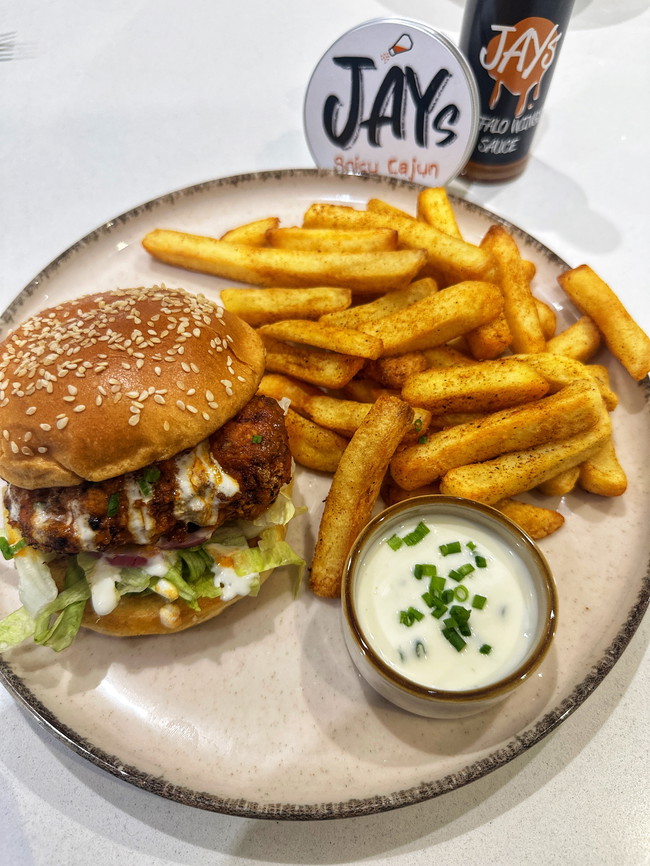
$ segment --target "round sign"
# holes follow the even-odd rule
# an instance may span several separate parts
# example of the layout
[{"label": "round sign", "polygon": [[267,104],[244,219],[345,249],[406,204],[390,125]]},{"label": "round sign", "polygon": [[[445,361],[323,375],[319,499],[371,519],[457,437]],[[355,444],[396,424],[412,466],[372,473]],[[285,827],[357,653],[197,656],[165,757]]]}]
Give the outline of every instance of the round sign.
[{"label": "round sign", "polygon": [[408,180],[431,186],[443,186],[460,172],[471,155],[477,135],[479,102],[475,79],[463,55],[446,37],[421,23],[398,18],[383,18],[367,22],[352,29],[338,39],[322,57],[311,77],[305,98],[304,113],[305,135],[317,166],[348,174],[376,174]]}]

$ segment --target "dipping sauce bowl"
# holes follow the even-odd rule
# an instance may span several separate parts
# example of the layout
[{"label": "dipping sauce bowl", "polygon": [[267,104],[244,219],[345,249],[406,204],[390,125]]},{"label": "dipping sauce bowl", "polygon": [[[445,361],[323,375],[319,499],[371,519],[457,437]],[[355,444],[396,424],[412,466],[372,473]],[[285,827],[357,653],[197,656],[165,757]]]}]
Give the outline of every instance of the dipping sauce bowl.
[{"label": "dipping sauce bowl", "polygon": [[537,546],[518,526],[494,508],[470,500],[440,495],[426,495],[394,504],[373,518],[358,536],[349,555],[342,583],[342,612],[344,636],[349,653],[360,674],[380,695],[407,711],[436,719],[473,715],[501,701],[531,676],[550,648],[555,631],[558,604],[556,588],[549,565]]}]

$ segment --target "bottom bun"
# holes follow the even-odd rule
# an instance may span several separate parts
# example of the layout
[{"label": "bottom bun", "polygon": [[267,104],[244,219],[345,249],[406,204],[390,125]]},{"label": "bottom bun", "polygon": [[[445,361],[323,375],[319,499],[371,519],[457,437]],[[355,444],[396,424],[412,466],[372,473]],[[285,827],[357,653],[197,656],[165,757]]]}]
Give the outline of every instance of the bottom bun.
[{"label": "bottom bun", "polygon": [[[93,608],[91,600],[87,603],[81,625],[87,629],[104,634],[117,637],[128,637],[174,633],[193,627],[217,616],[233,604],[251,596],[236,596],[228,601],[223,601],[218,598],[203,598],[199,600],[200,607],[199,611],[193,609],[183,601],[170,602],[159,596],[149,594],[145,596],[123,596],[116,608],[109,614],[102,616],[97,615]],[[175,607],[173,624],[166,626],[161,618],[161,611],[171,606]],[[271,575],[272,570],[260,574],[260,586]]]}]

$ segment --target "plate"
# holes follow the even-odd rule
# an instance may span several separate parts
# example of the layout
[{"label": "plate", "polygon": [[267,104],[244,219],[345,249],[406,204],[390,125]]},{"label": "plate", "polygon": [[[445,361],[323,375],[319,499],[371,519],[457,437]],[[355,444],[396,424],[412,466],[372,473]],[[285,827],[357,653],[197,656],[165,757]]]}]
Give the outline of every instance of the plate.
[{"label": "plate", "polygon": [[[283,819],[339,818],[384,811],[432,798],[476,780],[513,759],[555,729],[590,694],[616,662],[641,620],[650,596],[650,483],[649,388],[633,382],[616,362],[603,354],[621,402],[613,414],[615,442],[631,481],[625,496],[613,500],[577,493],[559,500],[544,499],[567,517],[563,529],[539,544],[555,572],[560,598],[559,628],[554,646],[537,675],[497,708],[461,722],[429,720],[407,714],[384,702],[359,679],[344,647],[338,602],[316,599],[305,586],[294,598],[291,573],[280,570],[255,599],[244,600],[217,619],[179,635],[118,640],[84,631],[69,650],[59,655],[29,644],[5,653],[0,665],[1,681],[45,728],[94,764],[128,782],[166,798],[203,809],[249,817]],[[361,205],[375,195],[413,213],[419,187],[376,177],[339,176],[309,169],[223,178],[166,195],[103,225],[56,259],[24,289],[1,318],[2,331],[47,305],[93,291],[165,282],[217,298],[221,280],[175,269],[153,261],[139,245],[147,230],[164,227],[218,236],[231,226],[277,214],[285,225],[297,224],[312,200]],[[555,277],[568,266],[536,240],[508,223],[525,256],[536,264],[535,293],[557,310],[560,329],[577,317],[563,299]],[[308,509],[290,528],[290,541],[309,559],[329,479],[299,468],[296,474],[297,497]],[[478,241],[491,222],[504,222],[476,205],[455,199],[457,217],[467,240]],[[0,565],[0,615],[18,607],[15,570]]]}]

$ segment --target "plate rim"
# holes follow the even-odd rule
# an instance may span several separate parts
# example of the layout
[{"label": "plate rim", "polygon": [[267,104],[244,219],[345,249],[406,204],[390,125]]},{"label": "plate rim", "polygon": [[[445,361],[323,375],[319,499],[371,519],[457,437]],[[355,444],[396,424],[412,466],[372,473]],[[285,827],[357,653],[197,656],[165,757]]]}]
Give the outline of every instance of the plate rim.
[{"label": "plate rim", "polygon": [[[56,717],[33,693],[24,680],[13,671],[11,664],[0,655],[0,681],[23,709],[43,728],[78,755],[111,775],[137,787],[172,801],[204,810],[234,816],[275,820],[318,820],[356,817],[389,811],[433,799],[469,784],[508,764],[551,733],[586,701],[615,665],[637,630],[650,603],[650,561],[640,582],[637,599],[603,656],[580,683],[554,707],[535,722],[516,734],[485,756],[442,778],[393,792],[337,802],[289,803],[261,803],[242,798],[224,797],[168,782],[122,762],[90,742]],[[15,297],[0,314],[0,330],[10,327],[16,319],[16,313],[41,285],[72,257],[113,229],[158,207],[174,203],[177,199],[205,193],[212,189],[256,182],[279,181],[298,177],[341,182],[350,177],[362,182],[375,183],[382,188],[401,188],[415,193],[426,187],[409,181],[375,175],[347,175],[327,170],[302,168],[252,172],[207,180],[160,195],[128,210],[94,229],[67,248],[42,269]],[[509,220],[486,208],[450,191],[450,198],[469,210],[489,217],[541,252],[555,265],[566,268],[571,267],[543,243]],[[642,389],[645,402],[650,404],[650,379],[647,375],[638,385]]]}]

